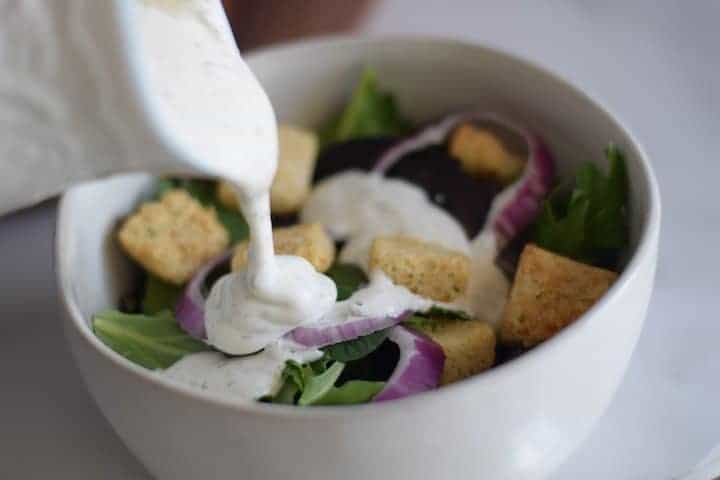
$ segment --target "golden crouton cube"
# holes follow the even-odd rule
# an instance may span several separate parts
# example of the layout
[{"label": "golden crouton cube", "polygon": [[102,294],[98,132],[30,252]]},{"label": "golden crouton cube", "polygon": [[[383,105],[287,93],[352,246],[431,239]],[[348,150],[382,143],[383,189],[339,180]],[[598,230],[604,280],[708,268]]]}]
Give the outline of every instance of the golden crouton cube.
[{"label": "golden crouton cube", "polygon": [[424,297],[439,301],[449,302],[453,300],[464,293],[468,283],[470,264],[469,258],[464,254],[450,250],[435,244],[428,243],[404,236],[375,237],[370,252],[370,271],[378,268],[382,269],[394,283],[404,286],[413,292]]},{"label": "golden crouton cube", "polygon": [[530,347],[549,338],[581,316],[607,291],[618,275],[611,271],[584,264],[542,249],[529,243],[522,252],[508,302],[500,323],[500,338],[502,342]]},{"label": "golden crouton cube", "polygon": [[219,202],[225,207],[229,209],[238,209],[238,203],[236,195],[234,190],[231,184],[226,181],[222,180],[218,182],[216,192],[216,196]]},{"label": "golden crouton cube", "polygon": [[[311,131],[297,127],[285,125],[280,125],[278,129],[279,141],[279,154],[277,170],[270,191],[272,213],[282,215],[299,211],[309,194],[318,150],[318,141],[316,135]],[[226,182],[220,182],[217,191],[217,197],[222,204],[229,208],[237,208],[237,202],[235,194],[231,186]]]},{"label": "golden crouton cube", "polygon": [[449,153],[460,161],[463,169],[472,176],[483,178],[493,178],[504,184],[509,184],[521,174],[525,164],[524,159],[510,152],[497,137],[487,129],[477,127],[471,124],[465,124],[454,130],[449,143]]},{"label": "golden crouton cube", "polygon": [[[312,223],[274,229],[273,234],[275,253],[282,255],[294,255],[302,257],[309,261],[318,272],[325,272],[333,264],[335,256],[335,245],[320,223]],[[232,261],[232,271],[238,271],[246,268],[249,243],[245,241],[237,245]]]},{"label": "golden crouton cube", "polygon": [[420,330],[431,338],[442,347],[446,357],[441,380],[442,385],[451,383],[479,373],[491,367],[495,360],[495,353],[496,339],[494,331],[487,323],[476,320],[435,320],[419,327]]},{"label": "golden crouton cube", "polygon": [[119,242],[128,255],[150,272],[168,282],[178,285],[187,282],[198,268],[227,248],[229,241],[228,233],[218,219],[214,209],[204,207],[183,190],[170,190],[160,200],[143,204],[138,211],[125,220],[118,233]]}]

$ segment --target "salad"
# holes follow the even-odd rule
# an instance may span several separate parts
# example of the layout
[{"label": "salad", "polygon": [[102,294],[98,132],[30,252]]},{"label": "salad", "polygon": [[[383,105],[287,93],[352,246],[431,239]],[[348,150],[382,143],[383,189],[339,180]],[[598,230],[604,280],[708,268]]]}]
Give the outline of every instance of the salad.
[{"label": "salad", "polygon": [[380,88],[375,73],[367,68],[344,109],[316,132],[297,125],[280,125],[278,169],[270,193],[275,253],[309,265],[325,276],[335,296],[298,325],[256,328],[239,340],[218,315],[217,290],[247,268],[249,235],[232,186],[221,180],[159,178],[154,193],[122,222],[117,233],[118,246],[139,266],[136,288],[121,299],[117,308],[95,314],[91,328],[102,342],[133,363],[190,386],[243,400],[296,405],[348,405],[397,399],[468,378],[511,359],[550,338],[585,313],[614,283],[628,244],[627,203],[628,184],[623,153],[610,143],[605,152],[607,174],[590,161],[578,167],[573,182],[557,183],[553,155],[542,139],[513,120],[481,110],[455,113],[426,125],[414,125],[403,116],[392,94]]}]

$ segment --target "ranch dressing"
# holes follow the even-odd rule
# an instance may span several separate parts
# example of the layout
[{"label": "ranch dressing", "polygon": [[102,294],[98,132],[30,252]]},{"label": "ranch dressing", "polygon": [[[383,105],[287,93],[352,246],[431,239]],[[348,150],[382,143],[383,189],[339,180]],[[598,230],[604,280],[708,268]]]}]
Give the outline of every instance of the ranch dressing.
[{"label": "ranch dressing", "polygon": [[337,303],[324,315],[317,322],[319,326],[326,324],[339,324],[361,318],[373,318],[396,317],[407,311],[428,311],[436,302],[430,300],[412,293],[405,287],[394,284],[388,276],[381,270],[374,270],[371,275],[369,284],[358,290],[346,300]]},{"label": "ranch dressing", "polygon": [[316,186],[302,209],[301,218],[304,223],[321,222],[335,239],[347,241],[340,255],[340,261],[355,264],[368,270],[369,253],[374,237],[385,235],[405,235],[440,245],[451,250],[469,254],[470,244],[461,225],[448,213],[431,203],[426,194],[420,187],[404,180],[384,178],[380,174],[357,171],[349,171],[332,176]]},{"label": "ranch dressing", "polygon": [[483,320],[493,325],[497,324],[503,311],[511,284],[495,263],[497,249],[494,237],[488,234],[480,234],[470,243],[461,225],[448,213],[431,203],[424,191],[418,186],[403,180],[385,178],[374,172],[350,171],[334,175],[317,185],[302,210],[301,217],[303,222],[321,222],[335,239],[347,241],[340,255],[340,260],[368,268],[369,252],[374,238],[381,235],[405,235],[442,246],[468,255],[471,260],[469,284],[464,296],[454,302],[455,308],[471,311],[475,318]]},{"label": "ranch dressing", "polygon": [[218,393],[240,399],[253,400],[277,393],[282,384],[282,373],[287,360],[293,360],[301,364],[319,359],[324,354],[317,349],[299,350],[287,341],[279,340],[268,346],[260,353],[245,357],[229,358],[218,352],[201,352],[184,357],[161,374],[166,377],[199,389]]}]

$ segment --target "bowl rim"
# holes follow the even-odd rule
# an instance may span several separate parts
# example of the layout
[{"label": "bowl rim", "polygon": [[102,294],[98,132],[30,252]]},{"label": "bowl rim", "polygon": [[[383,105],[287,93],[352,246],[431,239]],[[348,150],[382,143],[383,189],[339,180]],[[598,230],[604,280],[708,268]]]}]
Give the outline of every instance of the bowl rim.
[{"label": "bowl rim", "polygon": [[[201,391],[160,375],[131,362],[109,348],[94,335],[72,294],[67,256],[61,254],[70,240],[68,217],[72,214],[70,206],[78,194],[77,187],[70,188],[60,199],[56,226],[55,251],[55,267],[60,297],[70,323],[79,333],[79,337],[101,356],[148,386],[158,386],[200,403],[233,410],[238,413],[281,419],[291,418],[296,420],[374,415],[379,412],[401,412],[418,402],[441,401],[451,395],[497,381],[497,377],[509,375],[570,342],[591,319],[601,313],[607,304],[615,301],[620,291],[626,290],[639,274],[641,263],[654,254],[659,237],[661,213],[661,205],[659,187],[646,151],[629,128],[594,95],[570,82],[560,75],[536,62],[497,47],[448,37],[431,35],[331,35],[277,44],[252,51],[245,59],[252,69],[254,62],[266,56],[294,50],[349,46],[369,48],[385,47],[391,44],[409,45],[428,44],[445,48],[462,48],[483,51],[487,54],[501,57],[507,61],[518,63],[535,74],[547,77],[580,97],[623,132],[636,152],[641,175],[648,184],[646,196],[646,221],[640,233],[637,248],[615,283],[593,306],[578,319],[551,338],[509,362],[494,367],[482,373],[447,386],[394,401],[345,406],[320,406],[311,408],[239,401],[215,392]],[[98,183],[107,180],[98,180],[91,183]]]}]

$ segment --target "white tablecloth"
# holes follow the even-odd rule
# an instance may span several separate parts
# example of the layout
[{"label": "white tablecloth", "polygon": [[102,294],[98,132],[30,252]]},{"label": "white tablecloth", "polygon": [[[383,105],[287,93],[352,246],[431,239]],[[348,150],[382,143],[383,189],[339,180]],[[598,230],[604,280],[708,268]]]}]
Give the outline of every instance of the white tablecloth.
[{"label": "white tablecloth", "polygon": [[[627,122],[650,152],[660,180],[664,204],[661,255],[655,292],[646,326],[624,382],[611,407],[589,439],[552,478],[560,480],[668,479],[688,469],[720,439],[720,301],[720,209],[712,196],[720,177],[720,90],[717,85],[720,74],[720,3],[714,0],[607,2],[588,0],[536,2],[465,0],[384,0],[363,28],[370,33],[407,32],[448,35],[496,45],[543,63],[600,97]],[[55,207],[52,202],[0,220],[0,380],[0,478],[107,479],[142,479],[150,477],[117,438],[85,392],[62,336],[52,260]]]}]

